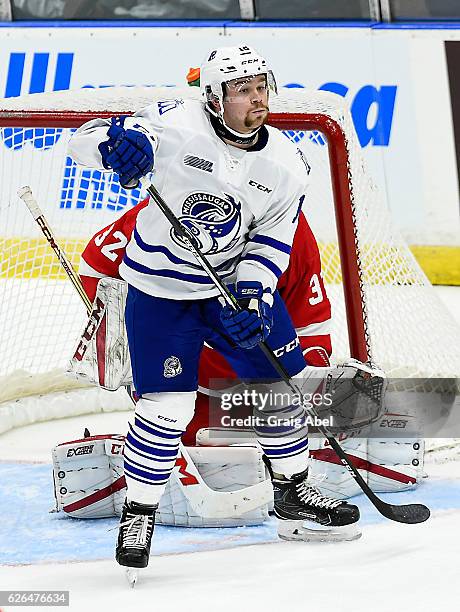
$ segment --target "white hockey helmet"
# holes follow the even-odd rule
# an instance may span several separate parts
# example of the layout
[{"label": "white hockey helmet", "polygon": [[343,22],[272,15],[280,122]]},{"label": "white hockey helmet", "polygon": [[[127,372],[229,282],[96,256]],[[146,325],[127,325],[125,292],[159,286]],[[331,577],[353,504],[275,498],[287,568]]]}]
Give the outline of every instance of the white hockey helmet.
[{"label": "white hockey helmet", "polygon": [[[225,93],[224,84],[229,81],[246,77],[250,78],[262,74],[266,75],[268,91],[277,94],[276,82],[272,71],[268,65],[266,60],[252,48],[246,45],[222,47],[216,49],[211,52],[201,66],[200,71],[200,88],[207,110],[220,119],[225,124],[223,117],[223,102]],[[212,99],[220,101],[220,112],[216,110],[211,104]],[[240,134],[225,126],[231,132],[239,136]],[[252,137],[249,133],[244,137]]]}]

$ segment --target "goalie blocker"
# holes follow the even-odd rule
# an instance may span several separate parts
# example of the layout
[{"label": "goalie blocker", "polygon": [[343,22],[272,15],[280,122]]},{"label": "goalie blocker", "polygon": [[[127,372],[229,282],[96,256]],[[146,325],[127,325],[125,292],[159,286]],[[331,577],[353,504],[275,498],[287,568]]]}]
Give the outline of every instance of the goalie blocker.
[{"label": "goalie blocker", "polygon": [[96,295],[89,316],[67,368],[67,372],[74,375],[78,378],[96,384],[105,389],[112,391],[116,390],[121,386],[129,386],[132,382],[130,358],[124,319],[124,313],[127,291],[127,283],[119,279],[106,277],[99,280]]}]

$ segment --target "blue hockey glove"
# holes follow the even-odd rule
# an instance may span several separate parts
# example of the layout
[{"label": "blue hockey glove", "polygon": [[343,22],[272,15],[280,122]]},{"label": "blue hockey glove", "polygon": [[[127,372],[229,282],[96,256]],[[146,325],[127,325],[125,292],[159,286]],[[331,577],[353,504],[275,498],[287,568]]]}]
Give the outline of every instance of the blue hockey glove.
[{"label": "blue hockey glove", "polygon": [[107,133],[109,139],[99,145],[99,149],[104,167],[107,169],[111,169],[119,175],[120,184],[125,188],[131,189],[137,187],[141,177],[152,171],[154,162],[154,154],[152,145],[148,137],[141,131],[134,129],[124,129],[123,125],[125,117],[119,118],[112,118],[112,124]]},{"label": "blue hockey glove", "polygon": [[226,331],[231,337],[241,348],[250,349],[266,339],[270,333],[273,322],[272,308],[273,302],[273,296],[268,290],[264,290],[260,282],[240,281],[237,285],[234,293],[243,310],[239,312],[235,311],[231,306],[225,305],[220,314],[221,321]]}]

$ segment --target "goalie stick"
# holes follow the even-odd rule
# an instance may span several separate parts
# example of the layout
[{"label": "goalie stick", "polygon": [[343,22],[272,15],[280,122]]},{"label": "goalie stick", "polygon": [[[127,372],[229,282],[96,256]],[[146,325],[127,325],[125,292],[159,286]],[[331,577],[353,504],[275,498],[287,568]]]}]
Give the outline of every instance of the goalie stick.
[{"label": "goalie stick", "polygon": [[[377,496],[365,481],[351,460],[334,437],[328,431],[323,425],[317,426],[321,433],[328,441],[331,447],[335,452],[343,465],[355,480],[363,492],[382,515],[391,520],[402,523],[415,524],[426,521],[430,515],[430,511],[424,504],[415,504],[399,505],[386,503]],[[170,223],[177,235],[181,237],[192,253],[212,280],[227,304],[238,311],[243,310],[235,297],[221,280],[219,276],[201,251],[193,234],[178,219],[157,190],[145,176],[139,180]],[[290,376],[273,352],[265,342],[260,342],[259,346],[271,364],[292,392],[299,397],[303,395],[293,382]],[[307,407],[307,413],[313,417],[318,416],[313,407]]]},{"label": "goalie stick", "polygon": [[[254,485],[230,492],[215,491],[206,484],[190,456],[184,445],[179,443],[179,455],[172,473],[177,483],[181,488],[190,505],[197,514],[205,518],[226,518],[233,515],[244,514],[272,501],[273,496],[272,487],[270,481],[266,480]],[[24,202],[45,236],[70,280],[84,303],[89,315],[91,314],[93,307],[84,289],[79,276],[57,242],[49,225],[44,215],[35,199],[29,186],[25,186],[18,190],[18,195]],[[128,393],[134,404],[135,402],[128,388]]]}]

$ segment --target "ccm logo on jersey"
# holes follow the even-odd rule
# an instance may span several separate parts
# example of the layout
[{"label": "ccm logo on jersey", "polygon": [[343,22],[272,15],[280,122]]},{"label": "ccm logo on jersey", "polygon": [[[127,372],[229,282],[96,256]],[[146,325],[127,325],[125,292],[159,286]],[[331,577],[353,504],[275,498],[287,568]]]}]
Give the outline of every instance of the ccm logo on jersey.
[{"label": "ccm logo on jersey", "polygon": [[69,449],[67,453],[67,457],[79,456],[84,455],[91,454],[93,450],[94,446],[95,445],[89,445],[87,446],[83,446]]},{"label": "ccm logo on jersey", "polygon": [[273,190],[253,180],[249,180],[249,185],[256,188],[265,193],[271,193]]},{"label": "ccm logo on jersey", "polygon": [[296,338],[287,344],[273,351],[273,352],[276,357],[280,357],[285,354],[292,351],[293,350],[300,344],[298,337],[296,337]]}]

